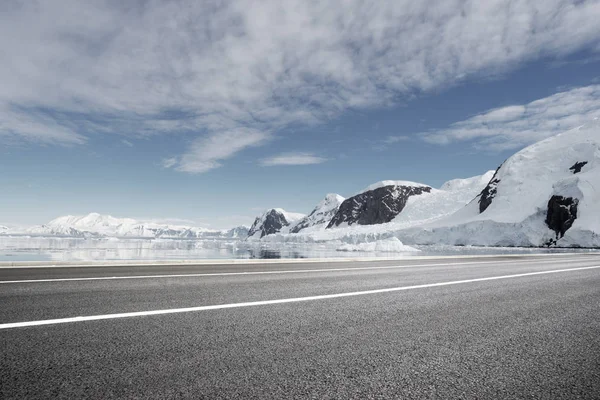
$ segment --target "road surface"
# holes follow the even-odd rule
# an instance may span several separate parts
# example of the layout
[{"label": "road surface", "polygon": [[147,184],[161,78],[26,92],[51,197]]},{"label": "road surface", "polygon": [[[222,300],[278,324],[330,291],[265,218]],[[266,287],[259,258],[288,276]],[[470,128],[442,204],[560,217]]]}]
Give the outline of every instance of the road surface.
[{"label": "road surface", "polygon": [[490,398],[591,399],[600,397],[600,256],[592,254],[421,259],[389,261],[304,263],[298,262],[221,265],[62,267],[40,268],[0,268],[0,398],[195,398],[218,399],[253,398]]}]

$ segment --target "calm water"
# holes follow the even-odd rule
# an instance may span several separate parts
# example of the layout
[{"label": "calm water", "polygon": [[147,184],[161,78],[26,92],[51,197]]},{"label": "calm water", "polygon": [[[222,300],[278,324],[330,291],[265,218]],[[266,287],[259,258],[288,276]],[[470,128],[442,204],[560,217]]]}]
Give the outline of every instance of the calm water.
[{"label": "calm water", "polygon": [[[198,241],[194,240],[88,239],[6,237],[0,237],[0,262],[37,261],[89,261],[112,260],[191,260],[195,259],[302,258],[355,257],[410,257],[416,255],[510,254],[524,254],[574,251],[559,249],[495,248],[460,247],[452,246],[416,246],[422,251],[418,253],[388,253],[342,252],[335,250],[339,243],[309,244],[290,244],[254,243],[241,241],[211,240]],[[578,250],[584,252],[590,250]]]}]

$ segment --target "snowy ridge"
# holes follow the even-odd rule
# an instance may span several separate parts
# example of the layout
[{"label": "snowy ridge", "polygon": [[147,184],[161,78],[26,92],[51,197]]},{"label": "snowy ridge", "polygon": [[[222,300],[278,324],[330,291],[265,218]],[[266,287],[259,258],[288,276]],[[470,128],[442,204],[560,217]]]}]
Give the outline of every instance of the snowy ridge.
[{"label": "snowy ridge", "polygon": [[96,213],[91,213],[83,216],[74,216],[70,215],[57,218],[44,225],[36,226],[22,230],[8,230],[0,233],[38,236],[87,237],[143,238],[162,238],[185,239],[220,237],[232,238],[239,237],[245,237],[248,227],[239,227],[228,230],[214,230],[203,228],[178,225],[161,224],[152,222],[143,222],[129,218],[116,218],[109,215],[103,215]]},{"label": "snowy ridge", "polygon": [[300,213],[289,212],[281,208],[275,208],[271,210],[274,210],[280,213],[285,217],[288,222],[292,223],[298,221],[306,216],[306,214]]},{"label": "snowy ridge", "polygon": [[424,193],[417,197],[413,197],[409,198],[405,207],[402,212],[392,222],[396,224],[396,228],[418,225],[433,221],[442,217],[452,214],[466,205],[476,196],[480,193],[493,176],[494,171],[489,171],[482,175],[463,179],[456,179],[448,181],[442,185],[440,189],[434,189],[429,193]]},{"label": "snowy ridge", "polygon": [[317,229],[325,229],[327,225],[335,214],[344,200],[344,197],[337,194],[327,194],[325,198],[320,202],[317,205],[310,214],[297,222],[290,230],[291,233],[297,233],[301,231],[313,231]]},{"label": "snowy ridge", "polygon": [[356,194],[364,193],[365,192],[375,190],[379,188],[390,186],[395,186],[418,187],[430,187],[424,184],[410,181],[394,180],[383,180],[370,185]]},{"label": "snowy ridge", "polygon": [[482,175],[461,179],[456,179],[450,180],[444,183],[440,188],[440,190],[453,192],[464,191],[468,191],[479,188],[483,188],[492,178],[495,172],[494,170],[491,170]]},{"label": "snowy ridge", "polygon": [[101,215],[97,213],[91,213],[84,216],[68,216],[60,217],[49,222],[47,225],[53,232],[63,232],[70,229],[74,229],[78,231],[87,232],[101,236],[116,237],[138,237],[142,238],[163,237],[190,238],[199,237],[207,234],[212,235],[217,235],[218,231],[202,228],[192,227],[177,225],[160,224],[151,222],[142,222],[129,218],[116,218],[109,215]]}]

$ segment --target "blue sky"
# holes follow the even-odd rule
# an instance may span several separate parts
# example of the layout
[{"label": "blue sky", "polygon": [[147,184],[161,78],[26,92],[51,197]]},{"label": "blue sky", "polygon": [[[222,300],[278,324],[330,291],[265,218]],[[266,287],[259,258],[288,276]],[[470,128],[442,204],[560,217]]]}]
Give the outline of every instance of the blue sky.
[{"label": "blue sky", "polygon": [[61,215],[93,212],[222,228],[251,223],[256,214],[269,207],[281,207],[290,211],[307,212],[329,191],[349,196],[371,183],[385,179],[411,180],[437,186],[449,179],[482,174],[524,146],[578,125],[600,115],[600,1],[449,1],[443,3],[383,1],[376,6],[359,0],[346,2],[268,1],[233,1],[224,5],[213,2],[159,1],[128,2],[126,7],[110,1],[8,2],[0,5],[0,78],[0,224],[39,224]]}]

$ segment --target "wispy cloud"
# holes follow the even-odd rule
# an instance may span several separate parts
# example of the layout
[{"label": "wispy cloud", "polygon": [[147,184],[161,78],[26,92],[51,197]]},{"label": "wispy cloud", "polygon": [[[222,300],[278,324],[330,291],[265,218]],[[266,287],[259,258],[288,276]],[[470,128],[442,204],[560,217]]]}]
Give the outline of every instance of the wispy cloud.
[{"label": "wispy cloud", "polygon": [[[347,110],[382,106],[477,76],[502,72],[540,56],[562,56],[586,48],[600,49],[600,2],[595,0],[489,1],[452,0],[444,1],[382,0],[375,6],[364,0],[337,1],[273,0],[117,2],[110,0],[89,2],[70,0],[34,2],[14,0],[0,4],[0,48],[3,56],[0,65],[0,137],[66,145],[84,144],[91,134],[115,134],[141,136],[184,132],[198,137],[186,152],[163,164],[179,170],[198,173],[210,170],[246,148],[261,145],[286,126],[324,123]],[[236,141],[227,147],[233,131]]]},{"label": "wispy cloud", "polygon": [[174,166],[178,171],[197,173],[202,173],[221,166],[221,162],[231,157],[242,149],[249,147],[258,146],[269,140],[269,134],[248,128],[238,128],[209,135],[198,139],[194,141],[187,152],[180,157],[166,160],[164,166]]},{"label": "wispy cloud", "polygon": [[394,136],[389,136],[382,141],[386,144],[392,144],[411,140],[412,139],[408,136],[402,135],[392,135]]},{"label": "wispy cloud", "polygon": [[290,153],[285,153],[275,156],[267,158],[260,161],[260,164],[264,166],[299,165],[304,165],[319,164],[328,161],[328,159],[314,155],[313,153],[294,152]]},{"label": "wispy cloud", "polygon": [[375,151],[381,152],[396,147],[392,145],[394,145],[399,143],[409,141],[413,139],[409,136],[403,135],[391,135],[382,139],[373,141],[368,140],[368,142],[372,143],[371,148]]},{"label": "wispy cloud", "polygon": [[472,141],[477,148],[496,150],[514,149],[532,143],[578,126],[600,116],[600,85],[592,85],[565,91],[522,105],[515,105],[494,109],[465,120],[452,124],[449,128],[422,134],[423,139],[431,143],[444,144],[460,141]]}]

